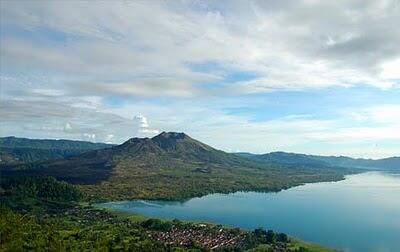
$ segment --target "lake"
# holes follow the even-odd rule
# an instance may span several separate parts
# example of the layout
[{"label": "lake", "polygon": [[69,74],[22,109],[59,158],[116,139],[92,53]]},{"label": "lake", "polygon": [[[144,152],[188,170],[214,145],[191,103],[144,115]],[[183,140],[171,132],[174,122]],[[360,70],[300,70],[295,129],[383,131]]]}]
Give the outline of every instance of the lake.
[{"label": "lake", "polygon": [[400,174],[395,174],[376,172],[368,172],[360,174],[346,176],[346,179],[338,182],[328,182],[308,184],[276,193],[240,192],[229,194],[213,194],[183,202],[146,201],[139,200],[135,201],[112,202],[101,204],[101,206],[156,217],[189,220],[197,220],[225,224],[252,229],[260,227],[286,233],[302,239],[350,252],[400,252]]}]

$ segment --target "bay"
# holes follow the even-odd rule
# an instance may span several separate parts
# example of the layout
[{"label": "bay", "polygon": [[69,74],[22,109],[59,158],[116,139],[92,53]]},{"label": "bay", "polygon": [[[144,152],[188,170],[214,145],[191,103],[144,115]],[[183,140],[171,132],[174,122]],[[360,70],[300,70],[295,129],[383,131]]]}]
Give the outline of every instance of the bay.
[{"label": "bay", "polygon": [[230,194],[212,194],[182,202],[158,201],[149,201],[139,200],[103,203],[99,206],[161,218],[204,221],[236,226],[249,229],[260,227],[286,233],[304,240],[310,241],[342,250],[348,252],[400,252],[400,174],[377,172],[368,172],[363,174],[348,175],[344,180],[337,182],[314,183],[296,187],[276,193],[244,192],[238,192]]}]

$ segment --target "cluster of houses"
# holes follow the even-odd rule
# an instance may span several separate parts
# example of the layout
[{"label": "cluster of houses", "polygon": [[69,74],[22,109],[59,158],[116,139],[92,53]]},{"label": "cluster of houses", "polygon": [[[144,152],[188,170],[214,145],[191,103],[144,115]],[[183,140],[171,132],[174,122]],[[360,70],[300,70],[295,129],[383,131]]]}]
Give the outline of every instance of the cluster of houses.
[{"label": "cluster of houses", "polygon": [[[239,229],[225,228],[219,225],[205,224],[201,223],[199,224],[176,222],[169,222],[167,228],[162,229],[146,228],[148,236],[150,239],[158,241],[167,246],[191,247],[196,246],[210,250],[226,248],[240,249],[246,247],[246,239],[248,232]],[[119,218],[104,210],[95,209],[88,207],[80,207],[79,206],[67,210],[61,213],[72,218],[77,219],[77,221],[83,225],[100,220],[130,228],[137,228],[140,224],[136,223],[124,218]],[[285,243],[280,242],[268,243],[272,251],[280,252],[284,252],[288,251]]]},{"label": "cluster of houses", "polygon": [[183,228],[174,226],[171,230],[167,231],[153,233],[152,236],[155,239],[167,245],[191,246],[195,243],[204,248],[213,249],[224,247],[230,247],[234,248],[243,247],[245,240],[245,234],[239,230],[233,229],[229,229],[217,227],[212,227],[206,224],[198,224]]}]

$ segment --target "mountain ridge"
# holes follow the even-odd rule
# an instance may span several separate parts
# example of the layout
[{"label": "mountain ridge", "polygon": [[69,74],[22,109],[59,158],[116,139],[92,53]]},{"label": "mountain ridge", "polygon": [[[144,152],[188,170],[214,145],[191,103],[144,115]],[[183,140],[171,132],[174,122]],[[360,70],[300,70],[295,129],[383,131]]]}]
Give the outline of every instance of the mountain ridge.
[{"label": "mountain ridge", "polygon": [[94,143],[85,141],[69,140],[61,139],[57,140],[53,139],[37,139],[21,138],[12,136],[0,138],[0,165],[7,164],[15,164],[27,162],[32,162],[65,158],[80,154],[87,151],[111,147],[113,145],[102,143]]},{"label": "mountain ridge", "polygon": [[5,137],[0,137],[0,147],[15,147],[38,148],[46,149],[53,148],[59,148],[57,149],[63,148],[70,149],[75,148],[79,149],[86,148],[90,149],[93,146],[112,146],[112,144],[103,143],[99,143],[87,141],[78,140],[60,139],[34,139],[22,137],[7,136]]},{"label": "mountain ridge", "polygon": [[10,166],[3,169],[3,174],[8,176],[17,175],[46,175],[75,184],[92,198],[119,200],[135,198],[149,198],[178,199],[194,197],[216,192],[232,192],[240,190],[252,190],[275,191],[309,182],[338,180],[343,178],[345,171],[336,171],[327,167],[306,167],[255,161],[222,151],[196,140],[183,133],[169,132],[164,132],[152,138],[132,138],[119,145],[108,148],[89,151],[78,155],[57,160],[39,162],[32,164]]},{"label": "mountain ridge", "polygon": [[326,165],[334,167],[354,168],[369,169],[378,169],[393,170],[400,169],[400,156],[389,157],[380,159],[353,158],[345,156],[331,156],[313,155],[297,153],[285,152],[281,151],[272,152],[263,154],[241,153],[236,153],[236,155],[242,156],[253,160],[273,162],[279,162],[289,164],[297,164],[320,165]]}]

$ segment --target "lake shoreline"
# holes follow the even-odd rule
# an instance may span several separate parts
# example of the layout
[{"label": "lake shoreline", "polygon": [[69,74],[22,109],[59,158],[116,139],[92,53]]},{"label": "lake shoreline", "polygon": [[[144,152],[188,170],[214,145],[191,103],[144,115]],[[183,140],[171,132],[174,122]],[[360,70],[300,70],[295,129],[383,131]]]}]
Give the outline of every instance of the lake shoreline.
[{"label": "lake shoreline", "polygon": [[[282,191],[289,190],[293,188],[303,186],[308,184],[325,183],[334,183],[340,181],[345,180],[349,174],[341,176],[342,178],[335,180],[312,182],[308,183],[304,183],[277,191],[248,190],[250,191],[242,190],[233,192],[225,193],[218,193],[220,192],[200,196],[182,200],[165,199],[161,198],[160,199],[138,198],[129,200],[117,201],[103,202],[89,203],[90,206],[96,209],[100,209],[105,210],[117,216],[128,218],[130,220],[140,222],[145,221],[149,219],[158,219],[164,221],[172,221],[174,218],[163,218],[144,215],[138,213],[118,210],[104,206],[104,203],[110,204],[117,203],[132,201],[137,201],[156,202],[160,201],[169,202],[178,202],[183,203],[195,198],[201,198],[210,195],[228,195],[237,193],[241,192],[243,193],[247,192],[262,193],[278,193]],[[293,236],[290,236],[290,239],[299,247],[303,247],[309,249],[310,252],[339,252],[340,250],[335,249],[319,244],[303,240]],[[227,228],[237,228],[231,225],[227,225],[200,220],[196,221],[194,220],[190,220],[182,219],[181,221],[193,224],[205,223],[209,225],[221,225]],[[250,231],[249,229],[243,228],[239,228],[246,231]]]},{"label": "lake shoreline", "polygon": [[342,181],[346,179],[346,176],[351,175],[364,173],[372,171],[356,171],[352,170],[352,171],[338,176],[333,178],[325,179],[318,180],[310,182],[303,182],[273,190],[269,188],[251,188],[247,189],[245,188],[237,190],[229,191],[217,191],[209,193],[201,193],[191,197],[182,197],[178,196],[174,197],[154,197],[152,196],[142,197],[126,198],[119,200],[98,199],[86,201],[90,204],[98,204],[116,202],[132,201],[136,200],[153,201],[178,202],[183,203],[195,198],[201,198],[209,195],[216,194],[228,195],[240,192],[246,192],[269,193],[277,193],[301,186],[309,184],[327,183],[332,182],[332,183]]},{"label": "lake shoreline", "polygon": [[[122,211],[104,207],[96,206],[92,205],[92,208],[106,211],[113,215],[114,215],[120,218],[126,218],[134,222],[142,223],[148,220],[152,219],[156,219],[165,222],[173,222],[173,219],[163,218],[157,218],[136,213]],[[293,236],[289,235],[290,242],[294,248],[298,248],[302,247],[308,249],[309,252],[340,252],[340,250],[335,249],[323,245],[308,241],[303,240]],[[233,229],[238,228],[234,226],[226,225],[204,221],[180,220],[184,223],[187,223],[191,225],[203,225],[216,226],[220,226],[227,229]],[[251,232],[251,230],[244,228],[239,228],[245,232]]]},{"label": "lake shoreline", "polygon": [[[361,173],[346,175],[340,180],[308,183],[272,193],[240,191],[226,194],[216,193],[183,201],[146,200],[142,199],[131,201],[113,201],[97,205],[93,203],[95,207],[100,205],[136,213],[153,218],[170,219],[176,218],[189,221],[196,221],[216,223],[248,229],[258,226],[265,226],[272,229],[290,234],[303,240],[309,240],[316,243],[338,248],[344,248],[348,242],[350,246],[368,248],[362,251],[375,251],[369,249],[367,243],[371,243],[371,247],[376,245],[371,239],[364,244],[356,243],[352,245],[352,239],[348,237],[343,238],[336,227],[341,226],[355,225],[356,230],[354,235],[362,236],[365,230],[374,233],[378,232],[376,239],[384,239],[388,244],[390,252],[390,246],[396,246],[396,240],[391,238],[390,231],[397,227],[390,227],[383,229],[377,226],[373,221],[369,222],[360,217],[365,215],[365,219],[373,220],[377,217],[368,217],[371,211],[369,205],[383,197],[371,198],[371,195],[386,195],[397,191],[398,179],[390,173],[379,171],[366,171]],[[396,213],[381,216],[383,223],[392,223],[386,218],[396,216]],[[348,208],[355,209],[350,212],[359,214],[353,217],[344,215]],[[312,232],[317,234],[316,238],[307,234],[306,229],[317,229]],[[317,231],[323,229],[327,225],[332,226],[323,232]],[[381,204],[376,203],[373,208],[380,209]],[[310,202],[312,205],[305,205],[301,202]],[[393,184],[394,190],[386,187]],[[389,203],[387,207],[398,207]],[[303,219],[297,218],[295,212]],[[329,222],[329,218],[333,219],[333,222]],[[292,223],[297,223],[294,228]],[[364,207],[366,203],[369,207]],[[248,220],[243,222],[243,218]],[[333,237],[328,239],[327,236]],[[385,232],[389,232],[387,236]]]}]

